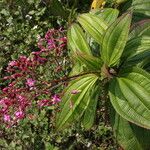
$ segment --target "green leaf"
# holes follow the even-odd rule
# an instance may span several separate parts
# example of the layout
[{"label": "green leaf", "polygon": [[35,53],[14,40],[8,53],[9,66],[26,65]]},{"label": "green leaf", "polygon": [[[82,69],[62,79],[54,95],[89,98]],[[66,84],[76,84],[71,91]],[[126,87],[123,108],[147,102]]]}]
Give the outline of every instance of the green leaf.
[{"label": "green leaf", "polygon": [[103,19],[107,25],[109,25],[113,23],[117,18],[119,14],[119,11],[117,9],[109,8],[104,8],[104,9],[96,11],[97,12],[90,12],[92,13]]},{"label": "green leaf", "polygon": [[101,52],[102,58],[105,64],[109,66],[114,66],[118,64],[126,43],[128,37],[128,33],[130,28],[131,18],[131,14],[125,14],[115,21],[107,30],[104,36],[104,37],[102,45],[102,50]]},{"label": "green leaf", "polygon": [[75,63],[73,64],[71,72],[70,71],[69,76],[71,76],[78,75],[78,74],[83,72],[84,70],[85,65],[82,63],[78,61],[75,61],[77,62],[73,62]]},{"label": "green leaf", "polygon": [[98,71],[99,70],[100,72],[103,62],[102,64],[102,60],[96,57],[82,54],[81,53],[77,53],[79,54],[76,54],[75,58],[80,62],[82,63],[80,64],[85,64],[84,69],[86,71]]},{"label": "green leaf", "polygon": [[149,10],[150,6],[150,1],[148,0],[129,0],[122,8],[122,10],[126,12],[127,10],[128,12],[128,10],[133,12],[133,21],[136,22],[144,19],[148,19],[150,16],[150,8]]},{"label": "green leaf", "polygon": [[136,0],[132,1],[132,4],[130,8],[128,9],[133,10],[133,12],[138,14],[140,14],[138,13],[143,14],[147,16],[150,16],[150,8],[149,10],[150,6],[150,1],[148,0]]},{"label": "green leaf", "polygon": [[147,20],[143,20],[138,22],[134,24],[133,25],[131,29],[131,31],[129,35],[129,39],[136,38],[140,36],[150,36],[150,19],[145,19]]},{"label": "green leaf", "polygon": [[82,123],[85,129],[88,130],[93,126],[95,119],[95,115],[97,106],[97,102],[99,97],[100,91],[100,85],[98,84],[99,85],[95,85],[97,86],[92,88],[94,89],[91,91],[90,97],[90,101],[88,106],[86,110],[85,111],[82,121]]},{"label": "green leaf", "polygon": [[[73,83],[69,85],[69,86],[65,92],[63,98],[61,106],[61,111],[58,115],[57,119],[56,120],[56,126],[57,130],[61,130],[62,129],[71,123],[72,123],[78,120],[82,115],[86,109],[90,101],[90,95],[92,88],[93,90],[94,85],[98,79],[99,78],[95,75],[93,74],[89,75],[91,74],[84,76],[83,76],[79,79],[73,81]],[[80,92],[76,94],[72,94],[72,91],[75,90],[79,91]]]},{"label": "green leaf", "polygon": [[91,74],[87,75],[84,75],[75,79],[71,81],[70,82],[69,84],[65,89],[63,93],[65,93],[63,96],[63,101],[61,102],[62,108],[65,102],[66,104],[66,101],[70,98],[68,97],[73,96],[71,93],[71,91],[80,89],[79,90],[84,86],[85,86],[86,83],[87,85],[88,79],[90,79],[91,75]]},{"label": "green leaf", "polygon": [[118,114],[127,120],[133,123],[145,128],[150,129],[150,74],[146,72],[142,69],[138,68],[132,68],[130,69],[125,69],[121,72],[120,73],[120,77],[115,78],[110,82],[109,91],[109,96],[112,104]]},{"label": "green leaf", "polygon": [[141,68],[142,68],[148,72],[150,73],[150,59],[149,58],[147,58],[145,59],[140,63],[136,65]]},{"label": "green leaf", "polygon": [[130,123],[117,114],[116,113],[115,118],[114,116],[115,122],[113,126],[113,129],[115,133],[115,136],[119,144],[126,150],[148,150],[150,146],[150,130],[142,128],[131,123]]},{"label": "green leaf", "polygon": [[126,65],[135,65],[146,58],[150,57],[150,36],[139,36],[141,37],[134,38],[128,41],[127,43],[122,57],[124,57],[123,60],[124,60]]},{"label": "green leaf", "polygon": [[142,148],[140,144],[135,136],[129,123],[129,122],[122,118],[117,114],[115,116],[115,125],[114,123],[113,128],[115,135],[115,139],[116,137],[117,141],[121,146],[123,148],[126,150],[142,150]]},{"label": "green leaf", "polygon": [[107,29],[107,26],[103,19],[102,19],[95,15],[88,13],[84,14],[83,14],[79,16],[78,17],[77,19],[80,24],[81,24],[83,28],[96,42],[100,44],[102,43],[102,39],[106,29]]},{"label": "green leaf", "polygon": [[73,55],[73,53],[79,52],[87,54],[91,54],[91,51],[89,46],[86,40],[86,38],[81,27],[78,24],[74,23],[68,30],[67,35],[68,41],[68,45],[71,50],[71,54]]}]

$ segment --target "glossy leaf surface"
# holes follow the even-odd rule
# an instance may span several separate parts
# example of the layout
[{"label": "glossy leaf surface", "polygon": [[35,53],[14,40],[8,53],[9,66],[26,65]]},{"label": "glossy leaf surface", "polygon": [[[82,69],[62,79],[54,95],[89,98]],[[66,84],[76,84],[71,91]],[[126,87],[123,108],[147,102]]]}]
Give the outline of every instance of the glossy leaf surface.
[{"label": "glossy leaf surface", "polygon": [[105,64],[109,66],[114,66],[118,64],[123,51],[128,37],[128,33],[130,28],[131,19],[131,15],[129,14],[125,14],[115,21],[107,30],[104,36],[103,42],[102,45],[102,50],[101,52],[102,58]]},{"label": "glossy leaf surface", "polygon": [[115,136],[119,144],[126,150],[149,150],[150,144],[150,130],[146,129],[143,128],[135,125],[131,123],[130,123],[117,114],[116,113],[114,120],[115,118],[115,122],[113,126],[113,129],[115,133]]},{"label": "glossy leaf surface", "polygon": [[111,102],[116,111],[119,114],[124,118],[129,121],[142,127],[150,129],[150,74],[141,69],[137,68],[130,68],[132,69],[127,69],[123,71],[120,73],[120,77],[115,78],[111,81],[109,89],[109,94]]},{"label": "glossy leaf surface", "polygon": [[102,38],[104,34],[106,29],[107,29],[107,26],[103,19],[102,19],[95,15],[88,13],[80,15],[77,19],[79,23],[80,23],[85,31],[92,37],[93,37],[96,42],[100,44],[102,43]]},{"label": "glossy leaf surface", "polygon": [[[82,115],[84,111],[85,111],[88,106],[89,105],[91,92],[93,91],[94,84],[95,84],[98,78],[96,75],[94,75],[90,74],[92,75],[87,75],[73,81],[66,90],[64,94],[61,106],[61,111],[59,114],[59,115],[56,120],[56,128],[59,130],[63,128],[67,125],[78,120]],[[78,93],[72,93],[75,89],[77,92]]]},{"label": "glossy leaf surface", "polygon": [[123,55],[123,56],[125,60],[125,64],[128,65],[133,65],[133,64],[135,65],[146,58],[150,58],[150,36],[139,36],[141,37],[134,38],[128,41],[125,48]]},{"label": "glossy leaf surface", "polygon": [[117,9],[109,8],[104,8],[104,9],[96,11],[90,12],[93,13],[104,20],[106,22],[104,23],[108,23],[106,24],[109,25],[113,23],[117,18],[119,14],[119,11]]},{"label": "glossy leaf surface", "polygon": [[82,29],[78,24],[74,23],[68,30],[67,35],[68,41],[68,45],[71,50],[71,54],[73,55],[73,53],[79,52],[87,54],[91,54],[91,51],[86,39],[85,35]]}]

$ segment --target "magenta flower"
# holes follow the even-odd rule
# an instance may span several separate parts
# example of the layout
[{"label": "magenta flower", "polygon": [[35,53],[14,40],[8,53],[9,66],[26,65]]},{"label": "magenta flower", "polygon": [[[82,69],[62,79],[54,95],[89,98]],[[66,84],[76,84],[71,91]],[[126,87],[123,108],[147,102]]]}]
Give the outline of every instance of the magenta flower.
[{"label": "magenta flower", "polygon": [[27,85],[30,87],[33,87],[34,86],[36,81],[31,78],[28,78],[26,84]]},{"label": "magenta flower", "polygon": [[16,61],[10,61],[8,65],[9,66],[13,66],[11,67],[16,66],[18,65],[18,62]]},{"label": "magenta flower", "polygon": [[56,95],[52,96],[52,104],[56,104],[60,102],[61,100],[59,96],[55,94]]},{"label": "magenta flower", "polygon": [[4,121],[6,122],[10,122],[11,120],[11,119],[10,115],[6,114],[4,114]]},{"label": "magenta flower", "polygon": [[49,106],[49,102],[51,102],[47,99],[42,99],[44,100],[40,100],[38,103],[39,108],[40,107]]},{"label": "magenta flower", "polygon": [[[23,55],[21,56],[17,59],[9,62],[7,67],[6,68],[7,76],[3,77],[4,80],[9,80],[8,82],[9,84],[1,88],[0,101],[0,120],[4,120],[3,121],[7,126],[8,124],[11,126],[15,124],[20,120],[28,116],[28,110],[33,109],[34,105],[32,107],[32,101],[36,100],[37,103],[39,107],[50,106],[59,103],[61,100],[59,96],[58,95],[54,95],[51,97],[49,97],[51,92],[49,88],[49,84],[48,82],[38,78],[38,71],[41,64],[43,68],[43,64],[50,60],[51,64],[55,66],[53,69],[54,73],[60,72],[64,69],[63,68],[59,63],[56,63],[55,58],[64,57],[64,53],[66,50],[67,39],[65,36],[66,31],[61,29],[57,30],[53,29],[49,29],[44,38],[39,38],[38,44],[39,50],[31,53],[31,55],[27,56]],[[48,98],[40,100],[39,100],[41,96],[45,95],[49,96],[48,97]],[[39,85],[43,85],[44,89]],[[73,93],[79,93],[74,91]],[[48,58],[51,57],[51,60]]]},{"label": "magenta flower", "polygon": [[15,117],[18,119],[23,119],[24,117],[25,116],[23,111],[19,111],[15,112]]}]

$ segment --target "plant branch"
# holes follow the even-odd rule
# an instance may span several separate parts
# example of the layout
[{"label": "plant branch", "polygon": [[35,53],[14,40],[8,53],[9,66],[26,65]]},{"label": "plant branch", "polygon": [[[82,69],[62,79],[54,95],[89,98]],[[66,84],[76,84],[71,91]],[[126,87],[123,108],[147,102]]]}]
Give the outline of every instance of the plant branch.
[{"label": "plant branch", "polygon": [[51,83],[55,83],[62,82],[76,78],[82,76],[89,74],[93,74],[98,73],[100,72],[87,72],[85,73],[84,73],[72,76],[69,77],[65,77],[51,81]]}]

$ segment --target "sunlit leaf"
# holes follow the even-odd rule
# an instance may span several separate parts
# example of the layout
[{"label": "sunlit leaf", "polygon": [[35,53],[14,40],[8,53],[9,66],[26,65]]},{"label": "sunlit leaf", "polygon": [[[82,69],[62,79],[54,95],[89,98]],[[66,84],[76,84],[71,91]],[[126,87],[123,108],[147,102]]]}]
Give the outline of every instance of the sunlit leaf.
[{"label": "sunlit leaf", "polygon": [[120,77],[119,77],[112,79],[112,80],[109,87],[109,94],[111,102],[116,111],[117,112],[124,118],[129,121],[142,127],[150,129],[150,74],[141,69],[137,68],[131,68],[129,69],[125,69],[120,73]]},{"label": "sunlit leaf", "polygon": [[91,51],[86,39],[85,35],[82,29],[78,24],[74,23],[75,24],[72,24],[70,28],[68,30],[67,35],[68,41],[68,45],[71,50],[71,54],[73,55],[73,53],[79,52],[87,54],[91,54]]},{"label": "sunlit leaf", "polygon": [[107,29],[107,26],[103,19],[102,19],[99,17],[95,15],[88,13],[80,15],[77,19],[80,24],[81,24],[83,28],[96,42],[100,44],[102,43],[102,39],[106,29]]},{"label": "sunlit leaf", "polygon": [[104,36],[103,42],[102,45],[102,50],[101,52],[102,58],[105,64],[109,66],[114,66],[118,64],[123,51],[128,37],[128,33],[130,28],[131,18],[131,14],[125,14],[115,21],[107,30]]},{"label": "sunlit leaf", "polygon": [[94,11],[96,12],[90,12],[93,13],[104,20],[107,25],[109,25],[113,23],[117,18],[119,14],[119,11],[117,9],[109,8],[103,8],[105,9]]},{"label": "sunlit leaf", "polygon": [[[65,127],[71,123],[77,121],[82,115],[88,106],[90,101],[90,97],[91,89],[92,91],[94,86],[95,88],[95,85],[94,85],[98,79],[99,78],[95,75],[91,75],[93,74],[85,76],[84,76],[80,78],[80,80],[77,79],[77,82],[76,80],[69,86],[64,94],[64,95],[61,106],[61,111],[58,115],[57,119],[56,120],[56,126],[57,130],[63,129]],[[79,91],[75,94],[73,94],[72,91],[74,90]]]}]

